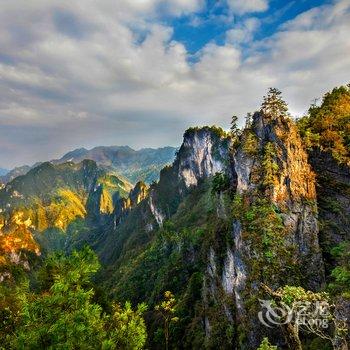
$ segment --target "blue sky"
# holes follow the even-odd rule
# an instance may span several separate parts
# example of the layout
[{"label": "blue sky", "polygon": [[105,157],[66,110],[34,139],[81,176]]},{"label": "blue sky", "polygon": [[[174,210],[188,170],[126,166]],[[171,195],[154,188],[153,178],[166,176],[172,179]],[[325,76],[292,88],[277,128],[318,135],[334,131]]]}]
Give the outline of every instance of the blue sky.
[{"label": "blue sky", "polygon": [[337,85],[348,83],[350,67],[350,0],[297,0],[291,1],[269,0],[82,0],[78,2],[67,0],[2,0],[0,16],[0,149],[0,167],[10,167],[55,158],[72,149],[100,145],[129,145],[135,148],[171,145],[177,146],[181,143],[183,131],[189,126],[215,124],[228,128],[232,114],[237,114],[242,122],[246,113],[258,109],[267,88],[273,86],[280,88],[293,116],[303,115],[312,101]]},{"label": "blue sky", "polygon": [[[210,41],[213,41],[220,45],[225,44],[225,34],[229,29],[234,28],[245,20],[252,17],[259,19],[260,23],[259,31],[255,32],[254,39],[259,40],[263,39],[271,35],[278,30],[281,25],[287,21],[291,20],[300,14],[318,6],[330,3],[330,1],[316,0],[295,0],[290,1],[278,0],[270,1],[267,11],[249,13],[237,14],[232,14],[232,20],[230,17],[230,10],[226,2],[211,1],[206,1],[206,6],[195,15],[191,14],[178,18],[171,18],[165,21],[166,23],[174,28],[173,40],[183,42],[189,53],[194,54]],[[193,25],[195,19],[198,21],[198,25]],[[224,18],[228,18],[227,22]]]}]

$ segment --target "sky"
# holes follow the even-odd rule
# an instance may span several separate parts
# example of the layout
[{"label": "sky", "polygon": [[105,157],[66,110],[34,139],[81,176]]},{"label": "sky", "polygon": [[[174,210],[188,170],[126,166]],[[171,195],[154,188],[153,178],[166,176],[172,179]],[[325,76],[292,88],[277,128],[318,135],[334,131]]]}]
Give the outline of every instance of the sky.
[{"label": "sky", "polygon": [[0,15],[0,167],[10,168],[58,157],[75,148],[102,145],[128,145],[136,149],[146,147],[177,146],[181,144],[183,132],[188,126],[216,124],[228,129],[232,114],[238,115],[242,123],[247,112],[257,111],[269,86],[281,89],[293,116],[304,115],[311,103],[332,88],[350,82],[350,0],[126,0],[2,0]]}]

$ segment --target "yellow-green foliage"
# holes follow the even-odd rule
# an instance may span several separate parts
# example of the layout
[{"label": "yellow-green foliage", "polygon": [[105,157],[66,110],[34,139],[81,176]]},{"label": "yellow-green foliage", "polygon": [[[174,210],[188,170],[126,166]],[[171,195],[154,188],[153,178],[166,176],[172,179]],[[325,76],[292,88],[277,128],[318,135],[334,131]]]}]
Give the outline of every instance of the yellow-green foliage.
[{"label": "yellow-green foliage", "polygon": [[243,230],[243,239],[250,245],[252,257],[248,259],[247,263],[251,266],[251,279],[256,279],[274,282],[278,281],[280,278],[285,279],[289,276],[297,279],[299,276],[293,268],[295,266],[294,247],[286,238],[286,231],[281,217],[272,203],[267,199],[257,198],[252,204],[248,197],[242,197],[236,194],[233,204],[233,217],[241,222]]},{"label": "yellow-green foliage", "polygon": [[102,191],[100,201],[100,212],[104,214],[110,214],[112,213],[114,208],[113,204],[113,200],[111,196],[111,195],[107,189],[103,188]]},{"label": "yellow-green foliage", "polygon": [[98,183],[100,183],[106,191],[108,191],[111,197],[112,197],[114,193],[118,192],[120,197],[125,198],[127,198],[130,191],[133,187],[127,180],[122,180],[118,177],[112,174],[107,174],[103,176],[102,176],[98,179]]},{"label": "yellow-green foliage", "polygon": [[243,149],[245,153],[252,156],[257,154],[258,152],[258,140],[256,136],[251,130],[247,129],[246,129],[244,133],[243,140]]},{"label": "yellow-green foliage", "polygon": [[277,350],[277,346],[271,345],[268,338],[266,336],[261,343],[258,349],[256,350]]},{"label": "yellow-green foliage", "polygon": [[299,130],[308,147],[317,147],[324,151],[330,152],[337,161],[341,163],[348,163],[350,160],[350,85],[335,88],[330,92],[326,93],[323,98],[321,106],[312,105],[309,110],[309,114],[298,121]]},{"label": "yellow-green foliage", "polygon": [[220,127],[216,125],[211,125],[213,126],[194,127],[191,127],[186,130],[184,134],[184,136],[186,136],[190,134],[190,133],[202,131],[208,131],[213,133],[220,138],[225,138],[230,136],[229,134]]},{"label": "yellow-green foliage", "polygon": [[264,153],[262,163],[263,170],[264,174],[263,183],[264,186],[268,187],[274,184],[276,176],[278,172],[279,167],[275,160],[276,152],[275,146],[272,142],[268,142],[265,146],[264,149]]},{"label": "yellow-green foliage", "polygon": [[70,190],[66,189],[59,189],[56,195],[50,203],[46,204],[42,201],[36,200],[32,209],[27,209],[27,215],[32,218],[33,226],[39,231],[43,231],[50,227],[55,227],[62,230],[66,229],[69,223],[78,217],[85,217],[86,213],[85,204],[85,198],[81,198],[76,194]]},{"label": "yellow-green foliage", "polygon": [[288,305],[291,305],[296,302],[301,302],[306,301],[310,302],[319,301],[329,301],[329,296],[327,293],[323,292],[316,293],[305,289],[299,286],[291,286],[287,285],[277,290],[277,293],[281,295],[281,300]]},{"label": "yellow-green foliage", "polygon": [[[123,307],[116,303],[110,305],[106,299],[101,299],[95,291],[91,278],[98,270],[100,266],[97,257],[90,248],[86,247],[79,252],[73,251],[71,256],[66,256],[62,253],[51,254],[44,262],[37,274],[33,276],[35,289],[31,290],[27,279],[17,287],[6,281],[0,285],[0,317],[1,321],[0,334],[1,349],[98,349],[113,350],[117,349],[132,350],[143,349],[146,341],[147,331],[143,316],[146,309],[146,304],[139,304],[137,309],[133,310],[128,302]],[[105,307],[105,311],[98,301],[102,301]]]}]

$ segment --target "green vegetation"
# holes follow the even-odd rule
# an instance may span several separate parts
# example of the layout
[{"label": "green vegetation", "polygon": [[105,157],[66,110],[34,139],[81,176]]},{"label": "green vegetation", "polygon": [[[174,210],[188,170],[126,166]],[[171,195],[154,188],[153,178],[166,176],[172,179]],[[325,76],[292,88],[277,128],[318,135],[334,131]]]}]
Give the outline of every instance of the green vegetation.
[{"label": "green vegetation", "polygon": [[141,349],[146,342],[146,330],[142,315],[145,310],[145,305],[140,305],[136,311],[132,310],[130,304],[126,303],[124,308],[117,304],[113,305],[109,313],[104,310],[97,300],[91,278],[99,269],[99,264],[96,256],[88,247],[79,252],[75,251],[69,256],[59,253],[49,256],[38,272],[34,287],[30,288],[27,280],[23,280],[12,290],[13,283],[11,280],[5,284],[1,284],[1,301],[2,319],[0,331],[2,346],[7,349],[94,349],[98,348],[107,349]]},{"label": "green vegetation", "polygon": [[159,314],[163,320],[164,324],[163,333],[164,331],[165,342],[165,346],[166,350],[168,350],[169,346],[169,338],[170,334],[169,331],[169,327],[172,322],[176,322],[180,319],[178,317],[174,316],[175,312],[176,299],[175,299],[173,294],[169,291],[164,292],[164,300],[155,306],[155,309]]},{"label": "green vegetation", "polygon": [[340,295],[345,298],[350,299],[350,241],[345,241],[334,247],[331,251],[332,255],[335,257],[337,265],[331,272],[332,281],[329,285],[329,289],[331,290],[333,294]]},{"label": "green vegetation", "polygon": [[227,175],[223,173],[216,173],[213,178],[212,183],[212,192],[215,193],[219,193],[224,191],[228,189],[230,184],[229,179]]},{"label": "green vegetation", "polygon": [[263,169],[264,174],[263,181],[263,185],[268,188],[272,186],[275,182],[276,176],[278,172],[279,168],[279,167],[275,160],[276,156],[276,150],[274,145],[272,142],[268,142],[265,146],[264,148],[264,152],[262,162],[261,164]]},{"label": "green vegetation", "polygon": [[[332,249],[333,259],[329,263],[328,293],[311,291],[302,288],[308,283],[318,285],[322,277],[310,275],[300,261],[313,260],[312,251],[319,251],[316,243],[306,247],[309,238],[302,237],[310,226],[314,229],[316,217],[309,216],[312,200],[290,196],[291,202],[296,201],[298,206],[292,205],[282,196],[272,202],[270,196],[281,166],[293,159],[282,159],[283,143],[289,137],[287,145],[298,149],[302,146],[298,135],[287,120],[287,106],[276,89],[270,89],[256,117],[263,115],[268,128],[276,128],[277,143],[270,129],[258,133],[249,116],[246,129],[241,133],[237,126],[237,117],[232,118],[231,135],[217,127],[191,128],[184,134],[211,132],[211,152],[215,160],[230,162],[222,156],[235,136],[243,149],[242,157],[253,157],[245,164],[227,164],[232,173],[220,172],[208,179],[199,178],[197,187],[187,188],[178,172],[179,161],[162,169],[159,182],[152,184],[148,191],[139,183],[139,189],[150,196],[130,209],[132,198],[123,204],[130,210],[117,220],[113,214],[115,204],[129,193],[132,186],[116,175],[98,169],[95,163],[89,161],[78,164],[68,163],[57,166],[47,162],[10,183],[14,191],[0,190],[0,205],[5,209],[0,216],[0,274],[0,298],[0,345],[7,349],[156,349],[249,348],[249,339],[260,340],[267,334],[273,343],[280,343],[274,330],[262,332],[262,325],[254,324],[259,306],[258,299],[270,295],[274,305],[297,309],[303,302],[323,302],[330,308],[331,329],[299,327],[294,323],[282,330],[293,347],[300,350],[306,331],[308,346],[318,348],[320,337],[326,348],[344,340],[346,326],[335,317],[336,302],[350,300],[350,244],[346,240]],[[321,107],[313,106],[309,116],[299,122],[305,140],[307,134],[313,147],[327,148],[322,142],[322,132],[314,133],[312,118],[318,119]],[[337,230],[333,217],[346,214],[343,203],[331,195],[318,199],[318,207],[329,215],[332,233]],[[239,173],[239,165],[253,166],[247,171],[248,191],[235,193],[234,184],[239,183],[245,173]],[[258,349],[277,350],[265,337]],[[186,144],[180,149],[179,157],[184,160],[191,150]],[[87,244],[91,245],[104,262],[101,270],[96,256],[90,248],[82,248]],[[292,189],[298,186],[299,177],[292,175]],[[330,150],[340,154],[340,147],[329,143]],[[24,273],[22,268],[31,260],[31,271]],[[52,254],[45,258],[47,251],[56,251],[61,248],[66,252]],[[292,171],[303,170],[299,164],[290,164]],[[327,99],[330,113],[338,110]],[[343,93],[336,93],[338,100],[347,101]],[[349,191],[345,186],[338,190],[344,195]],[[311,251],[304,259],[300,250]],[[341,142],[348,145],[345,131]],[[40,244],[41,257],[35,257]],[[17,265],[12,262],[17,259],[24,259]],[[293,130],[288,136],[283,130]],[[238,294],[242,304],[236,303]]]},{"label": "green vegetation", "polygon": [[277,350],[277,346],[271,345],[268,338],[265,337],[261,343],[258,349],[256,350]]},{"label": "green vegetation", "polygon": [[320,107],[315,104],[310,107],[308,115],[300,119],[298,122],[299,129],[305,143],[308,148],[318,148],[323,151],[330,152],[335,159],[340,163],[349,163],[350,159],[350,85],[335,88],[330,92],[326,93],[323,98]]},{"label": "green vegetation", "polygon": [[298,278],[295,269],[293,269],[293,252],[295,248],[292,244],[289,244],[285,238],[285,229],[282,219],[275,206],[266,198],[257,198],[254,202],[250,203],[247,197],[236,195],[233,202],[233,217],[242,223],[243,233],[244,239],[251,244],[252,250],[252,257],[249,258],[249,263],[252,267],[251,276],[252,280],[268,281],[276,283],[280,278],[285,280],[289,277]]},{"label": "green vegetation", "polygon": [[217,137],[221,138],[225,138],[229,136],[222,128],[215,125],[211,125],[213,126],[194,127],[191,127],[186,130],[184,134],[184,137],[194,132],[202,132],[206,131],[214,133]]},{"label": "green vegetation", "polygon": [[105,175],[101,176],[97,179],[97,183],[98,183],[103,186],[103,189],[108,192],[109,195],[111,199],[112,199],[115,193],[118,193],[120,197],[125,198],[127,198],[130,191],[133,187],[128,181],[117,176],[113,174],[103,174]]},{"label": "green vegetation", "polygon": [[251,156],[257,155],[259,151],[258,146],[258,141],[257,137],[253,131],[249,129],[246,129],[243,133],[243,148],[244,152]]},{"label": "green vegetation", "polygon": [[288,108],[287,104],[281,97],[282,92],[275,88],[269,88],[267,95],[263,97],[263,102],[261,106],[261,112],[265,117],[273,120],[279,117],[287,117],[288,115]]},{"label": "green vegetation", "polygon": [[[334,349],[341,349],[346,343],[345,339],[347,332],[346,320],[338,317],[336,309],[327,293],[323,292],[314,292],[306,290],[301,287],[291,286],[287,285],[275,291],[263,284],[261,285],[264,290],[273,300],[276,306],[283,308],[287,305],[293,312],[293,316],[286,324],[282,318],[281,322],[288,345],[293,349],[302,350],[302,343],[300,337],[301,331],[311,334],[331,343]],[[303,322],[299,322],[301,317],[304,318]],[[313,321],[317,318],[318,322]]]}]

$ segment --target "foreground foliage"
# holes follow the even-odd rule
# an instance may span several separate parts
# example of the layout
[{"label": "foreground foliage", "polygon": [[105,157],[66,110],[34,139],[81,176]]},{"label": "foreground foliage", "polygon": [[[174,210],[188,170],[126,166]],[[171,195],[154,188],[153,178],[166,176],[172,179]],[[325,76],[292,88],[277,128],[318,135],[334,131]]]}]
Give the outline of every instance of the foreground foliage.
[{"label": "foreground foliage", "polygon": [[146,308],[144,304],[139,305],[136,311],[132,310],[130,303],[126,303],[124,307],[118,304],[113,305],[110,312],[105,311],[97,299],[91,278],[99,269],[99,263],[96,255],[88,247],[79,252],[75,251],[69,256],[59,253],[49,256],[40,270],[34,288],[30,288],[28,280],[24,279],[15,289],[15,293],[10,293],[12,281],[1,285],[2,305],[1,343],[7,349],[140,349],[144,346],[146,339],[146,328],[142,315]]}]

